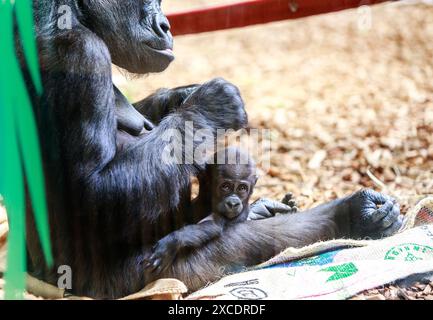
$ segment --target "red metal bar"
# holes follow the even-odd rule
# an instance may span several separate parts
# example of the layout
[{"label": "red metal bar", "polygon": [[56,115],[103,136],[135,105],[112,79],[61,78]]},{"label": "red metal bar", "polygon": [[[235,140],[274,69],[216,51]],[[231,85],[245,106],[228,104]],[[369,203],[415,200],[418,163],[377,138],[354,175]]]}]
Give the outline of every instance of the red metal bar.
[{"label": "red metal bar", "polygon": [[251,0],[236,3],[218,6],[197,9],[190,11],[168,14],[169,21],[172,27],[172,31],[173,35],[181,35],[213,31],[234,28],[283,20],[300,18],[320,14],[338,11],[365,5],[375,4],[388,1],[389,0]]}]

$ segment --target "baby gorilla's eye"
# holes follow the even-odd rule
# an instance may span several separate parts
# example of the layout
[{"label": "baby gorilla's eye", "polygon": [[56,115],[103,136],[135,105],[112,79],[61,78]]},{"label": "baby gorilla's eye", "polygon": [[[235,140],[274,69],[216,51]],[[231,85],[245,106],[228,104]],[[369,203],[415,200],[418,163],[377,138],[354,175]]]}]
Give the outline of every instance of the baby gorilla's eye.
[{"label": "baby gorilla's eye", "polygon": [[248,186],[244,184],[242,184],[238,186],[237,191],[240,192],[247,192],[248,190]]},{"label": "baby gorilla's eye", "polygon": [[232,187],[231,188],[231,184],[226,182],[227,183],[223,183],[220,187],[222,191],[227,192],[231,191]]}]

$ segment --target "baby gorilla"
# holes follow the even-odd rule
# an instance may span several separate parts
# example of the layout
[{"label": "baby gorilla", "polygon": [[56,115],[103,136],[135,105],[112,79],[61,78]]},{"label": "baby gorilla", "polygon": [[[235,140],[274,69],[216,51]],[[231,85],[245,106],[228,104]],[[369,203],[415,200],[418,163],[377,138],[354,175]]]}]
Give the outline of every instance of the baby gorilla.
[{"label": "baby gorilla", "polygon": [[[203,212],[203,207],[211,214],[197,224],[189,225],[169,234],[157,242],[153,249],[152,255],[147,260],[146,267],[161,271],[170,266],[180,251],[203,247],[208,242],[220,236],[224,229],[230,225],[246,221],[247,219],[256,220],[272,217],[277,212],[288,213],[296,212],[296,205],[290,194],[285,197],[285,204],[274,202],[274,210],[269,210],[269,201],[267,204],[268,210],[260,210],[260,200],[256,202],[256,210],[250,211],[249,200],[257,181],[256,168],[254,163],[250,157],[236,148],[228,148],[212,156],[212,164],[207,164],[203,176],[199,177],[200,186],[198,198],[193,202],[197,212]],[[218,157],[224,151],[224,164],[219,164]]]}]

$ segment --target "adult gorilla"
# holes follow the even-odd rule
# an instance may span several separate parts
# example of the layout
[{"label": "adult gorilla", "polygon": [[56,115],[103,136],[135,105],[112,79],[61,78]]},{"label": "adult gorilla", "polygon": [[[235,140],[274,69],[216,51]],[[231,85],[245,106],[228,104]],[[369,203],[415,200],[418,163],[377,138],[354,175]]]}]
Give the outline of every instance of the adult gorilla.
[{"label": "adult gorilla", "polygon": [[[184,135],[185,121],[193,121],[195,130],[238,129],[246,126],[247,118],[242,100],[236,87],[220,78],[204,84],[160,91],[132,107],[112,82],[111,62],[134,73],[159,72],[167,68],[173,58],[169,23],[161,11],[159,0],[34,0],[37,34],[44,89],[43,97],[33,96],[43,155],[55,268],[48,270],[44,264],[32,217],[28,214],[28,237],[29,267],[34,275],[57,284],[57,265],[70,265],[73,272],[73,293],[102,298],[116,298],[136,291],[158,277],[178,277],[192,289],[219,278],[223,269],[228,272],[242,266],[251,266],[268,258],[289,246],[303,246],[317,241],[338,237],[379,237],[394,233],[401,224],[398,205],[389,197],[367,190],[326,204],[302,214],[285,215],[260,221],[250,221],[228,228],[221,237],[202,248],[187,253],[176,259],[172,266],[161,273],[145,270],[143,263],[157,240],[183,224],[196,222],[203,217],[192,217],[190,201],[190,176],[198,173],[199,165],[179,165],[161,162],[161,152],[167,143],[161,135],[169,129],[177,129]],[[57,25],[59,5],[68,5],[72,11],[72,29],[61,30]],[[261,201],[252,208],[257,212],[275,209],[272,201]]]}]

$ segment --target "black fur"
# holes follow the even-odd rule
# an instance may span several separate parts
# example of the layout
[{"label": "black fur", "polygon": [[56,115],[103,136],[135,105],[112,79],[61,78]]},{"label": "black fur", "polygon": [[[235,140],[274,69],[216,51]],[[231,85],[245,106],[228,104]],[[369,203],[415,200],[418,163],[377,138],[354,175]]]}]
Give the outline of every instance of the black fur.
[{"label": "black fur", "polygon": [[[138,134],[136,129],[128,130],[129,120],[117,112],[117,104],[126,102],[113,86],[111,72],[111,62],[136,73],[160,72],[172,61],[169,50],[162,53],[154,50],[171,48],[172,42],[167,23],[156,0],[34,0],[38,43],[44,90],[43,97],[33,97],[43,156],[51,233],[55,262],[54,268],[46,269],[29,205],[27,241],[30,269],[33,274],[52,283],[57,284],[56,270],[59,265],[70,265],[73,272],[73,294],[103,298],[116,298],[142,289],[147,283],[160,277],[176,276],[193,289],[217,279],[224,272],[259,263],[288,246],[302,246],[318,240],[340,237],[391,234],[398,226],[395,206],[387,207],[378,215],[375,205],[386,201],[382,195],[367,191],[326,204],[307,213],[281,216],[260,221],[248,221],[228,227],[221,236],[200,248],[180,257],[163,273],[144,272],[142,264],[156,242],[172,231],[186,224],[195,223],[206,215],[194,218],[190,201],[190,177],[199,173],[201,167],[195,164],[188,165],[164,164],[161,160],[161,151],[167,143],[160,136],[168,129],[178,129],[184,136],[185,121],[193,121],[195,130],[206,128],[215,132],[216,128],[237,129],[247,126],[247,119],[242,100],[236,87],[221,79],[216,79],[201,85],[162,91],[134,106],[148,119],[142,120],[145,130]],[[71,31],[57,29],[57,6],[67,4],[73,9],[73,23]],[[123,139],[119,145],[119,132]]]},{"label": "black fur", "polygon": [[[236,148],[228,148],[218,151],[224,154],[224,163],[217,164],[217,153],[211,157],[200,177],[200,188],[198,196],[193,202],[193,211],[197,211],[197,215],[201,215],[205,212],[210,215],[196,224],[188,225],[167,235],[163,239],[159,240],[152,250],[152,254],[147,260],[144,268],[151,268],[153,272],[160,273],[172,264],[179,254],[186,249],[199,249],[210,241],[220,236],[227,226],[247,221],[250,213],[249,199],[253,192],[257,179],[255,164],[248,156]],[[266,218],[265,216],[253,214],[255,220]],[[229,162],[230,153],[233,157],[233,162]],[[274,216],[270,213],[267,217]]]}]

